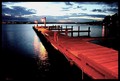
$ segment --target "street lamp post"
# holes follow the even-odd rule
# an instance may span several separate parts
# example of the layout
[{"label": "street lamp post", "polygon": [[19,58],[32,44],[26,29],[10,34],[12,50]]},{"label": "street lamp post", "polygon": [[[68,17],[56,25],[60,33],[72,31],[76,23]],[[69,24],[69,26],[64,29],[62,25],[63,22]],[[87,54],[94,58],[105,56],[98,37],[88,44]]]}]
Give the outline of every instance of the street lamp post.
[{"label": "street lamp post", "polygon": [[44,26],[46,27],[46,17],[45,17],[40,20],[43,22],[44,22]]}]

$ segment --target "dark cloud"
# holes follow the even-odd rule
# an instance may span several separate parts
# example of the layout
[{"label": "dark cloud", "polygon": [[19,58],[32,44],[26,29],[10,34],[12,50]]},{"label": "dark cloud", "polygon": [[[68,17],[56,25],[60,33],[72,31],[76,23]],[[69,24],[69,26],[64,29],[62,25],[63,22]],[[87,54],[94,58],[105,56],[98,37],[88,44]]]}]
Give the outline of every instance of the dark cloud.
[{"label": "dark cloud", "polygon": [[7,8],[5,7],[7,6],[2,4],[2,8]]},{"label": "dark cloud", "polygon": [[102,1],[90,2],[74,2],[75,4],[79,4],[79,5],[84,4],[88,5],[86,4],[90,4],[93,5],[91,4],[103,5],[107,5],[109,7],[118,7],[118,1],[114,0],[115,1],[105,1],[107,2],[100,0]]},{"label": "dark cloud", "polygon": [[69,5],[71,6],[74,5],[69,2],[65,2],[66,5]]},{"label": "dark cloud", "polygon": [[[27,10],[26,8],[18,6],[12,6],[12,8],[9,8],[4,5],[2,5],[2,14],[6,14],[17,15],[26,15],[35,14],[36,11],[33,9],[29,9]],[[34,12],[33,13],[33,11],[34,11]]]},{"label": "dark cloud", "polygon": [[14,12],[15,14],[26,15],[35,14],[35,9],[33,13],[32,10],[34,9],[29,9],[27,10],[26,8],[19,6],[12,6],[14,11],[16,12]]},{"label": "dark cloud", "polygon": [[29,21],[29,19],[27,18],[21,17],[9,16],[2,15],[2,21]]},{"label": "dark cloud", "polygon": [[95,17],[99,18],[103,18],[107,15],[98,15],[100,14],[95,15],[91,14],[87,14],[86,16]]},{"label": "dark cloud", "polygon": [[103,10],[105,11],[108,12],[106,11],[112,12],[116,12],[114,13],[118,12],[118,8],[111,8],[113,7]]},{"label": "dark cloud", "polygon": [[102,15],[98,14],[94,15],[96,14],[92,14],[82,13],[77,13],[79,14],[75,13],[71,13],[70,17],[79,17],[86,16],[98,18],[103,18],[107,15]]},{"label": "dark cloud", "polygon": [[80,9],[84,11],[88,9],[86,8],[85,8],[82,6],[78,6],[72,9]]},{"label": "dark cloud", "polygon": [[[8,8],[6,5],[2,5],[2,20],[10,20],[21,21],[28,20],[28,18],[20,17],[14,17],[17,16],[21,16],[26,15],[35,14],[35,10],[33,9],[29,9],[27,10],[26,8],[18,6],[12,6],[12,8]],[[7,16],[4,14],[9,14],[12,16]]]},{"label": "dark cloud", "polygon": [[2,7],[2,14],[9,14],[14,15],[13,12],[14,14],[14,10],[6,7],[4,7],[6,6]]},{"label": "dark cloud", "polygon": [[110,7],[118,7],[118,2],[112,1],[108,1],[110,2],[104,2],[102,3]]},{"label": "dark cloud", "polygon": [[92,12],[105,12],[105,10],[99,9],[93,9]]},{"label": "dark cloud", "polygon": [[80,1],[82,2],[73,2],[76,4],[80,4],[78,5],[83,4],[96,4],[98,2],[84,2]]},{"label": "dark cloud", "polygon": [[77,6],[77,8],[82,8],[82,6]]},{"label": "dark cloud", "polygon": [[116,12],[114,13],[118,12],[118,8],[114,7],[109,7],[111,8],[99,9],[94,9],[91,11],[96,12],[105,12],[103,13],[110,12]]},{"label": "dark cloud", "polygon": [[72,9],[80,9],[84,6],[77,6]]}]

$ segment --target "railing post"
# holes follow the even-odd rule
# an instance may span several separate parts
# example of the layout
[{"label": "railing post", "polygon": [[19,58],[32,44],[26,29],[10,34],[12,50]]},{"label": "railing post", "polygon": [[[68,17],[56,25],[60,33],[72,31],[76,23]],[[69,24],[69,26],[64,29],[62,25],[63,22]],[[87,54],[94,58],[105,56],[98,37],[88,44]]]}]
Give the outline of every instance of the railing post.
[{"label": "railing post", "polygon": [[61,26],[61,32],[62,30],[62,24]]},{"label": "railing post", "polygon": [[73,37],[73,26],[71,26],[71,37]]},{"label": "railing post", "polygon": [[88,27],[88,37],[90,37],[90,27]]},{"label": "railing post", "polygon": [[68,29],[65,30],[65,35],[68,36]]},{"label": "railing post", "polygon": [[80,35],[79,36],[80,31],[80,26],[78,26],[78,38]]},{"label": "railing post", "polygon": [[66,24],[66,28],[67,30],[67,26]]}]

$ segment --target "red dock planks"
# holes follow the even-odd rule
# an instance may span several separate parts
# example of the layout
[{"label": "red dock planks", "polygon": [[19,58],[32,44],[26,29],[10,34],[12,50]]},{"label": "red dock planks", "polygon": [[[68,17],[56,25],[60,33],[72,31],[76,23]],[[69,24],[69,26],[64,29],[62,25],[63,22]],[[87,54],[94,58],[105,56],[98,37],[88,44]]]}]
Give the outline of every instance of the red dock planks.
[{"label": "red dock planks", "polygon": [[[114,50],[113,49],[102,46],[88,42],[90,40],[94,40],[91,38],[78,38],[70,37],[63,35],[59,34],[58,39],[58,40],[56,43],[54,40],[54,32],[52,31],[47,30],[43,28],[39,28],[39,31],[42,31],[42,34],[46,37],[49,42],[50,42],[63,53],[64,53],[64,55],[68,58],[72,59],[73,62],[86,73],[95,79],[118,79],[118,51]],[[46,35],[43,34],[48,34]]]}]

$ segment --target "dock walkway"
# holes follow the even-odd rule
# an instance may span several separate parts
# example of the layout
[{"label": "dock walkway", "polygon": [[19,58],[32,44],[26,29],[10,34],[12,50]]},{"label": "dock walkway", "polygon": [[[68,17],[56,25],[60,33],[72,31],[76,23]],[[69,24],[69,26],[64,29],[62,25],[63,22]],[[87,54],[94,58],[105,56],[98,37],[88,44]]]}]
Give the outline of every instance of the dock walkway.
[{"label": "dock walkway", "polygon": [[55,32],[42,27],[34,27],[35,30],[42,34],[46,38],[48,42],[50,42],[53,47],[54,47],[62,53],[63,53],[66,58],[72,63],[76,64],[82,71],[90,76],[94,79],[118,79],[118,51],[114,50],[115,49],[105,47],[100,45],[94,44],[89,42],[90,40],[94,40],[96,38],[89,38],[91,37],[87,38],[79,37],[76,38],[67,36],[62,34],[58,34],[58,36],[59,37],[55,38]]}]

